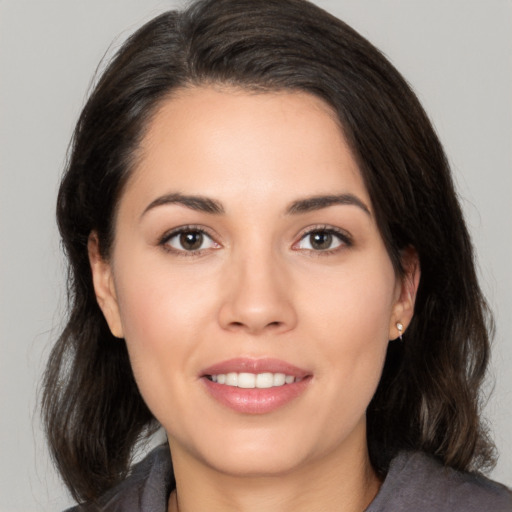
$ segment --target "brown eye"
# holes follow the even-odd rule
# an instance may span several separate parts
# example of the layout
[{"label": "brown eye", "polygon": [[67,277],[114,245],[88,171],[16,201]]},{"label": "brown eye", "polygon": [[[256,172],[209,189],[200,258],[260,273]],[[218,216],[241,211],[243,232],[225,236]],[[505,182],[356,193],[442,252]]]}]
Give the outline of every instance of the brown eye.
[{"label": "brown eye", "polygon": [[348,237],[331,229],[316,229],[304,235],[296,246],[297,249],[322,252],[336,249],[343,245],[351,245],[350,241]]},{"label": "brown eye", "polygon": [[193,252],[208,249],[217,248],[218,244],[213,241],[211,237],[201,230],[186,229],[175,232],[162,242],[176,252]]},{"label": "brown eye", "polygon": [[311,247],[315,250],[325,250],[330,249],[333,241],[333,236],[331,233],[323,232],[318,232],[310,235],[310,243]]},{"label": "brown eye", "polygon": [[179,239],[180,244],[183,249],[190,251],[197,250],[201,248],[203,241],[203,234],[200,232],[186,232],[180,234]]}]

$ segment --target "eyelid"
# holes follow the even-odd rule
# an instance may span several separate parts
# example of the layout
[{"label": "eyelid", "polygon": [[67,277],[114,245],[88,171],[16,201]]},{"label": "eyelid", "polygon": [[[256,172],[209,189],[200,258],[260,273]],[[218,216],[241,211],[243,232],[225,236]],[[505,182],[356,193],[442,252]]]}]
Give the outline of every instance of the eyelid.
[{"label": "eyelid", "polygon": [[[194,256],[208,251],[217,249],[221,247],[221,245],[217,240],[218,237],[212,233],[212,230],[200,225],[181,225],[166,231],[158,240],[157,245],[162,246],[165,251],[184,256]],[[202,234],[209,238],[217,247],[203,249],[193,250],[190,251],[177,249],[168,244],[169,241],[176,236],[188,232],[197,232]]]},{"label": "eyelid", "polygon": [[[324,254],[329,254],[340,251],[345,247],[351,247],[353,244],[353,238],[350,233],[345,230],[335,226],[322,224],[324,225],[316,225],[307,227],[300,232],[292,246],[292,249],[312,252],[319,255]],[[305,238],[315,232],[322,232],[329,233],[337,237],[341,241],[341,245],[335,248],[323,250],[305,249],[301,249],[296,246]]]},{"label": "eyelid", "polygon": [[[218,237],[211,229],[201,225],[196,225],[188,224],[175,227],[165,232],[158,240],[157,244],[163,247],[166,251],[183,256],[193,256],[222,247],[221,243],[217,241]],[[292,245],[292,249],[299,251],[307,251],[318,255],[325,254],[331,254],[353,245],[352,235],[345,230],[335,226],[323,224],[321,225],[315,225],[306,227],[297,235],[296,240]],[[215,247],[188,251],[184,249],[182,250],[174,248],[168,244],[169,240],[176,236],[188,232],[197,232],[201,233],[210,239],[215,245]],[[333,235],[341,241],[340,245],[332,249],[319,250],[311,249],[301,249],[298,246],[303,239],[316,232],[325,232]]]}]

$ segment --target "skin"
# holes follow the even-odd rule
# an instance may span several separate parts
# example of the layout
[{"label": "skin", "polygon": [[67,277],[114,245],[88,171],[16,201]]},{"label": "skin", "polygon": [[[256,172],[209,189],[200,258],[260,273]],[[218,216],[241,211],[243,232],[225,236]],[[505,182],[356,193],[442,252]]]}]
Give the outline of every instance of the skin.
[{"label": "skin", "polygon": [[[90,236],[89,253],[98,301],[114,335],[125,338],[135,377],[145,401],[167,432],[177,481],[177,494],[171,496],[168,510],[194,511],[361,511],[371,502],[381,485],[369,462],[366,440],[365,412],[379,381],[389,340],[398,337],[397,321],[406,328],[412,316],[419,273],[415,251],[404,252],[405,277],[397,277],[376,225],[371,202],[357,166],[334,115],[323,101],[305,93],[288,92],[259,94],[225,88],[199,87],[175,92],[156,113],[141,144],[138,162],[121,198],[116,219],[114,247],[108,260],[101,259],[95,234]],[[211,365],[235,357],[276,358],[306,370],[310,376],[304,392],[281,408],[266,414],[244,414],[220,404],[206,390],[200,372]],[[336,204],[299,212],[289,212],[293,203],[310,197],[349,194],[361,204]],[[165,202],[161,197],[178,193],[212,199],[224,213],[208,213],[177,202]],[[178,236],[167,235],[183,225],[206,231],[200,250],[186,251]],[[336,230],[326,250],[312,245],[311,229],[325,239],[329,230]]]}]

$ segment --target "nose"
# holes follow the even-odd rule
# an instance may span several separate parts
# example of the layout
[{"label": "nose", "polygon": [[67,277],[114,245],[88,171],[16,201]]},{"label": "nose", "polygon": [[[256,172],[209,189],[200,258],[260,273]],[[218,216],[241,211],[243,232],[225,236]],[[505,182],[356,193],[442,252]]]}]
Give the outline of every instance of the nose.
[{"label": "nose", "polygon": [[266,332],[283,333],[294,328],[297,322],[297,314],[293,298],[293,288],[289,273],[279,261],[270,254],[265,257],[257,254],[247,255],[239,257],[238,261],[231,261],[227,270],[228,274],[223,284],[222,299],[218,314],[219,323],[223,329],[231,331],[244,331],[253,335],[261,334]]}]

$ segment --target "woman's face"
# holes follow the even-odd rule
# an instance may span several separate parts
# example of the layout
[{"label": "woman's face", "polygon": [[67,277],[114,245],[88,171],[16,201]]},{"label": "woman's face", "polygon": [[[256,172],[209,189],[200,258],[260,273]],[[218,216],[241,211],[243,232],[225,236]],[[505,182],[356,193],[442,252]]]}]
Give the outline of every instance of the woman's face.
[{"label": "woman's face", "polygon": [[365,449],[365,412],[378,384],[389,339],[397,337],[396,322],[407,324],[413,310],[406,282],[397,277],[378,231],[371,202],[359,171],[331,110],[320,100],[305,93],[254,93],[231,89],[219,90],[204,87],[180,91],[162,105],[150,125],[141,146],[140,158],[120,200],[113,249],[108,263],[99,258],[94,237],[90,240],[90,255],[98,300],[114,334],[126,339],[133,371],[144,400],[167,432],[176,464],[186,460],[230,474],[277,474],[337,457],[351,457]]}]

